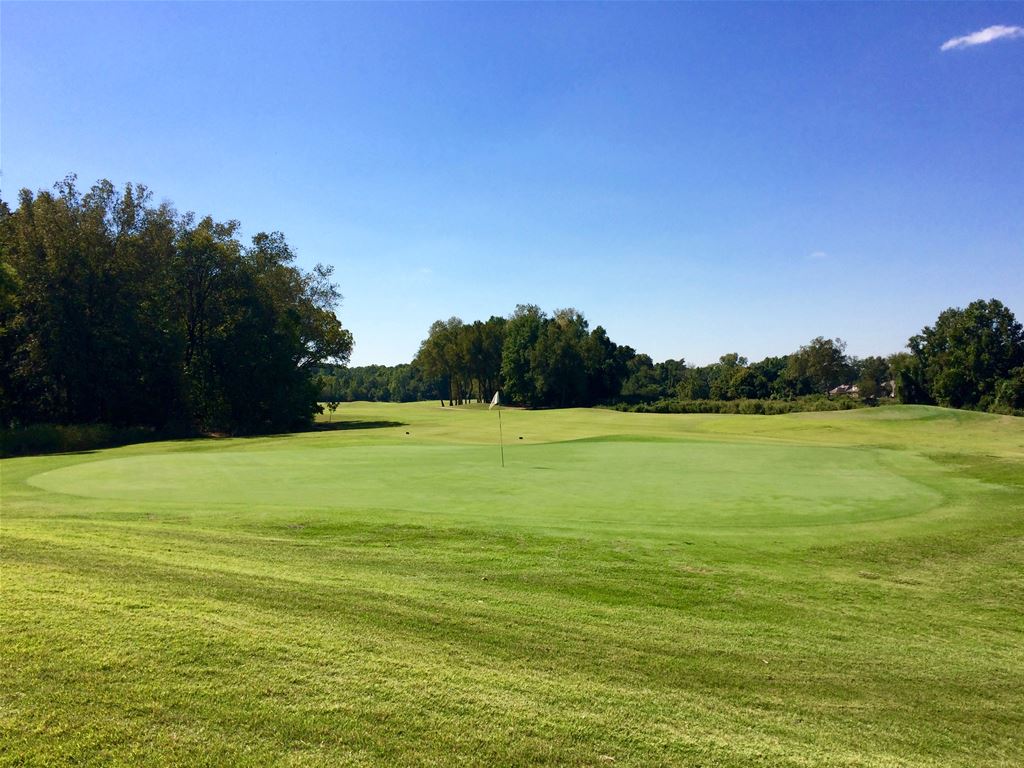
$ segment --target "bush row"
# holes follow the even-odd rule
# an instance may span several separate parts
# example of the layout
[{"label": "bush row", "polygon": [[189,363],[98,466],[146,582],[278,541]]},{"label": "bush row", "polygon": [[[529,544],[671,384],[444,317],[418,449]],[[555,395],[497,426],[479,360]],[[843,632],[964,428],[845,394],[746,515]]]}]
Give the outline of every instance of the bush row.
[{"label": "bush row", "polygon": [[723,400],[693,400],[663,399],[652,403],[628,404],[623,403],[613,406],[614,410],[642,413],[695,413],[728,414],[773,415],[789,413],[815,411],[836,411],[867,407],[867,404],[855,399],[844,397],[829,398],[824,396],[808,396],[789,400],[751,399]]},{"label": "bush row", "polygon": [[169,436],[150,428],[140,427],[115,427],[104,424],[64,425],[37,424],[29,426],[0,430],[0,457],[4,457],[82,451],[161,439]]}]

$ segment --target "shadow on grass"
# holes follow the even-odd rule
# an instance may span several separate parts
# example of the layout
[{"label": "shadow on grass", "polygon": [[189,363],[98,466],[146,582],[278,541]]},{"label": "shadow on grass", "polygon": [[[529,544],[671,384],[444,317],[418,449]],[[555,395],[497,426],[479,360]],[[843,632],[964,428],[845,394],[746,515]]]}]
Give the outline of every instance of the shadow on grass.
[{"label": "shadow on grass", "polygon": [[[22,456],[55,455],[79,456],[92,454],[105,449],[152,442],[203,443],[213,440],[232,439],[266,439],[283,438],[297,434],[326,431],[373,429],[408,426],[407,422],[379,420],[340,420],[336,422],[314,423],[306,429],[267,433],[235,434],[212,432],[197,434],[184,434],[180,431],[135,430],[133,435],[129,430],[111,436],[106,434],[78,436],[73,440],[62,439],[59,432],[65,428],[46,425],[52,434],[45,435],[46,439],[31,439],[15,440],[19,436],[15,430],[0,430],[0,458],[10,458]],[[33,428],[27,428],[24,432],[31,432]]]},{"label": "shadow on grass", "polygon": [[407,422],[389,421],[384,420],[376,421],[360,421],[319,422],[312,426],[310,431],[328,431],[341,430],[372,429],[407,426]]}]

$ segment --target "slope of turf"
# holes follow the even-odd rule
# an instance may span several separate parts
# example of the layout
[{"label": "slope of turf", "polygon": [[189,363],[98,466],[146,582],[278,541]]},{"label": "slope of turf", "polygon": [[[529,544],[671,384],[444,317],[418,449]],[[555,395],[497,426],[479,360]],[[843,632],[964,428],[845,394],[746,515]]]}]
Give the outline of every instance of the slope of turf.
[{"label": "slope of turf", "polygon": [[503,412],[506,468],[499,466],[496,414],[480,408],[351,404],[334,414],[342,429],[270,438],[168,442],[81,454],[4,460],[2,471],[2,610],[0,632],[0,763],[162,765],[567,764],[590,765],[1018,765],[1024,755],[1024,421],[920,406],[769,417],[629,414],[596,410]]}]

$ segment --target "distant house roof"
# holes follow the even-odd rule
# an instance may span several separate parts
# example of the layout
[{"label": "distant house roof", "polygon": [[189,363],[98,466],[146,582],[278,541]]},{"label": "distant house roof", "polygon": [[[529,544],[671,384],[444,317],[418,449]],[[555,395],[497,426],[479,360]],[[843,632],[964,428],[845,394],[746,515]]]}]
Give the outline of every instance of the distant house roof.
[{"label": "distant house roof", "polygon": [[842,384],[830,390],[828,395],[856,395],[859,391],[859,387],[855,384]]}]

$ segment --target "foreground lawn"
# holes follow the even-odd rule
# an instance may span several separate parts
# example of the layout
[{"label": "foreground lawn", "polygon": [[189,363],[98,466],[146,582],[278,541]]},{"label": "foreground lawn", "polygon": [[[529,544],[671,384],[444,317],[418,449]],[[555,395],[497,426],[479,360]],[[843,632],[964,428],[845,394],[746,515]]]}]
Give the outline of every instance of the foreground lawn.
[{"label": "foreground lawn", "polygon": [[245,765],[399,765],[1018,766],[1024,755],[1024,420],[916,406],[772,417],[626,414],[599,410],[503,412],[506,468],[499,466],[496,414],[483,408],[350,404],[333,415],[341,430],[266,438],[167,442],[80,454],[3,460],[0,530],[0,764]]}]

